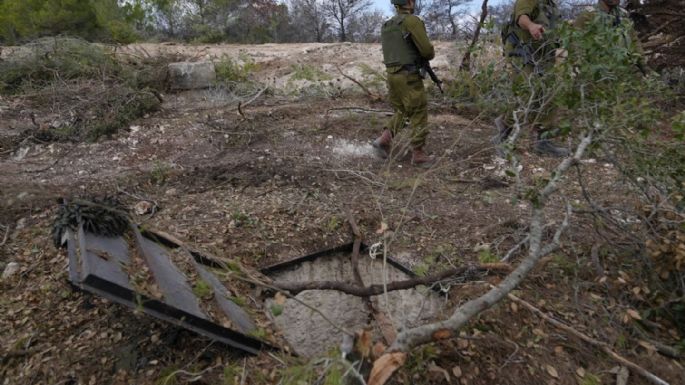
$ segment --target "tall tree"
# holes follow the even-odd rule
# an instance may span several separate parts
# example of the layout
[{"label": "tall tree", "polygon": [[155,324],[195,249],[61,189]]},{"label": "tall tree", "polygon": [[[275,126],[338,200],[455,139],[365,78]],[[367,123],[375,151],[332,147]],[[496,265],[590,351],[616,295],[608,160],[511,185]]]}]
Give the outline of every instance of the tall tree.
[{"label": "tall tree", "polygon": [[460,70],[465,71],[470,71],[471,53],[474,49],[479,37],[481,29],[482,28],[488,14],[488,0],[483,0],[481,8],[481,13],[479,21],[474,31],[471,43],[469,47],[464,54],[461,65],[460,66]]},{"label": "tall tree", "polygon": [[513,3],[508,3],[504,2],[493,5],[488,5],[488,16],[493,23],[496,27],[498,31],[504,24],[509,23],[512,15],[513,7]]},{"label": "tall tree", "polygon": [[180,33],[180,29],[184,13],[186,13],[184,9],[185,3],[181,0],[145,0],[152,15],[153,22],[157,25],[157,28],[167,34],[168,36],[175,37]]},{"label": "tall tree", "polygon": [[425,8],[426,19],[430,21],[434,28],[443,31],[448,31],[450,38],[455,39],[459,31],[459,18],[465,14],[464,7],[470,0],[432,0]]},{"label": "tall tree", "polygon": [[370,0],[324,0],[323,5],[324,12],[334,23],[337,29],[339,40],[343,42],[348,40],[348,27],[351,20],[357,15],[368,9],[371,5]]},{"label": "tall tree", "polygon": [[90,40],[111,40],[113,28],[122,33],[129,27],[126,20],[126,12],[120,8],[120,4],[115,0],[86,1],[82,0],[2,0],[0,4],[0,41],[13,44],[24,39],[32,39],[43,36],[65,35],[78,36]]},{"label": "tall tree", "polygon": [[380,11],[375,10],[373,11],[369,11],[363,12],[351,18],[348,30],[348,34],[352,41],[359,42],[375,42],[379,40],[380,34],[380,28],[386,18],[385,14]]},{"label": "tall tree", "polygon": [[328,34],[330,26],[323,8],[323,3],[319,0],[290,0],[290,11],[294,29],[296,29],[296,36],[303,41],[309,41],[313,40],[317,42],[323,42]]}]

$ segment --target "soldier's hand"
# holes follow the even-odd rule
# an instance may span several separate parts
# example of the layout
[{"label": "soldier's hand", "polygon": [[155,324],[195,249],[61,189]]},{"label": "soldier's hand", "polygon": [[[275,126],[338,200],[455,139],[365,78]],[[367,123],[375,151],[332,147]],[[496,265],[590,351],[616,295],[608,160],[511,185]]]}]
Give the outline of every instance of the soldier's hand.
[{"label": "soldier's hand", "polygon": [[536,23],[532,23],[528,25],[528,30],[534,40],[539,40],[541,39],[544,32],[544,27],[541,25]]}]

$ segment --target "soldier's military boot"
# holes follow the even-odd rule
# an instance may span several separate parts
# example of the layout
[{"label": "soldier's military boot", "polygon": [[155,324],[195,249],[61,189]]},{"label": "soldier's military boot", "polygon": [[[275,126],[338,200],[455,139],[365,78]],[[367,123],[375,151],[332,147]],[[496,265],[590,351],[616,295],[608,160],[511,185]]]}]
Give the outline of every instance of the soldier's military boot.
[{"label": "soldier's military boot", "polygon": [[538,138],[534,145],[534,150],[537,154],[545,156],[562,157],[566,157],[570,155],[570,151],[565,147],[558,146],[548,139],[544,139]]},{"label": "soldier's military boot", "polygon": [[384,129],[381,135],[372,142],[373,147],[377,156],[383,159],[387,158],[390,152],[392,139],[392,132],[388,129]]},{"label": "soldier's military boot", "polygon": [[494,122],[497,133],[491,138],[491,142],[495,147],[496,154],[500,157],[505,157],[505,150],[503,146],[503,142],[507,139],[511,132],[512,128],[507,126],[504,120],[504,116],[501,115],[496,118]]},{"label": "soldier's military boot", "polygon": [[411,154],[412,155],[411,160],[411,164],[418,167],[427,168],[431,167],[434,163],[434,159],[425,153],[422,147],[417,147],[412,149]]}]

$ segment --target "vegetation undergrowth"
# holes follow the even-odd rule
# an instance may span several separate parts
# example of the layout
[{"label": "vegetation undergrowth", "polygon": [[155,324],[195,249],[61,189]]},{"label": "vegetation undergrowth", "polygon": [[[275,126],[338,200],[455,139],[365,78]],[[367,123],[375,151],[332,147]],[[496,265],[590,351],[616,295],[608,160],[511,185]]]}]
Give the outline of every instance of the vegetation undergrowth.
[{"label": "vegetation undergrowth", "polygon": [[96,140],[103,136],[108,136],[127,126],[132,121],[158,109],[161,104],[159,93],[153,86],[160,88],[161,66],[150,66],[150,70],[140,71],[117,60],[106,47],[74,38],[44,38],[22,47],[11,59],[0,62],[0,94],[9,95],[40,101],[50,100],[54,103],[65,104],[59,109],[69,111],[67,119],[59,119],[36,127],[35,137],[43,141],[64,140]]}]

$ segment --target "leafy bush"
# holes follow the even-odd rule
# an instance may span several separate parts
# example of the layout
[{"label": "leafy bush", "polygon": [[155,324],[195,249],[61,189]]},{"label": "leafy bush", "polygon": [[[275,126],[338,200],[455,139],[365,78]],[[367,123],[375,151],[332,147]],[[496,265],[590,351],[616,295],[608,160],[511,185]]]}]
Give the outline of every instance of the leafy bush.
[{"label": "leafy bush", "polygon": [[301,65],[293,65],[292,68],[293,72],[291,76],[290,80],[305,80],[314,82],[315,81],[325,81],[330,80],[333,78],[324,72],[310,65],[303,64]]},{"label": "leafy bush", "polygon": [[142,20],[146,16],[140,3],[131,4],[127,2],[121,3],[115,0],[86,1],[78,0],[2,0],[0,4],[0,42],[12,44],[44,36],[54,36],[65,35],[79,37],[90,40],[111,41],[122,43],[128,43],[134,41],[136,37],[133,24]]},{"label": "leafy bush", "polygon": [[220,30],[207,25],[199,25],[195,27],[195,33],[198,35],[192,40],[196,43],[205,44],[214,44],[219,43],[225,41],[225,37],[224,33]]},{"label": "leafy bush", "polygon": [[249,80],[249,75],[256,70],[257,64],[248,59],[243,60],[243,64],[224,55],[219,61],[215,63],[215,69],[217,80],[225,82],[245,82]]},{"label": "leafy bush", "polygon": [[474,72],[469,72],[458,70],[453,71],[453,81],[449,82],[446,88],[447,95],[457,104],[472,104],[482,112],[488,115],[495,115],[501,112],[502,106],[512,101],[511,88],[511,82],[509,72],[504,69],[501,63],[497,62],[490,62],[481,64]]},{"label": "leafy bush", "polygon": [[131,25],[121,20],[114,20],[107,23],[107,29],[110,35],[113,42],[123,44],[129,44],[137,41],[139,37],[137,33]]},{"label": "leafy bush", "polygon": [[[653,73],[644,74],[638,66],[639,60],[638,52],[628,39],[626,30],[602,22],[597,15],[594,21],[580,30],[564,24],[558,31],[559,42],[568,53],[568,58],[555,68],[545,84],[553,84],[550,100],[560,112],[560,126],[566,134],[581,129],[593,129],[595,133],[594,149],[613,162],[630,183],[625,188],[634,192],[632,199],[641,201],[643,212],[636,210],[633,214],[641,220],[635,228],[637,239],[645,239],[644,244],[635,244],[635,250],[646,251],[647,257],[627,261],[630,265],[638,264],[650,291],[648,303],[642,303],[646,314],[652,313],[669,320],[677,327],[685,322],[685,303],[682,283],[685,278],[685,218],[683,197],[685,193],[685,146],[681,133],[682,115],[675,115],[670,126],[666,117],[672,105],[665,102],[674,99],[672,91],[678,88],[663,82],[664,77]],[[644,251],[637,256],[645,257]]]}]

